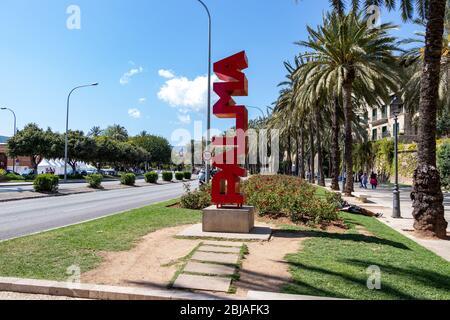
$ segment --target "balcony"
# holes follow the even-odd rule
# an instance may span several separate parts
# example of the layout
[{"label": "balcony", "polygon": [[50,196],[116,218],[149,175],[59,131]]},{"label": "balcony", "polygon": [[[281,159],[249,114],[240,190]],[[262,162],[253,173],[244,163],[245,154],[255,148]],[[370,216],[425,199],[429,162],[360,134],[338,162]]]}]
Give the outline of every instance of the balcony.
[{"label": "balcony", "polygon": [[381,126],[379,125],[387,124],[388,122],[388,118],[386,117],[387,118],[383,118],[375,120],[371,122],[372,127]]}]

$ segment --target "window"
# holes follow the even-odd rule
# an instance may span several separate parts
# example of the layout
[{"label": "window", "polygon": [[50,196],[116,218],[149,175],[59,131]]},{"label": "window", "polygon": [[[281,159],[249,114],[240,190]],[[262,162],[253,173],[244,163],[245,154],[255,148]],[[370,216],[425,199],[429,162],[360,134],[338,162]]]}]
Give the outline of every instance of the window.
[{"label": "window", "polygon": [[377,129],[373,129],[372,132],[372,140],[375,141],[377,140]]},{"label": "window", "polygon": [[387,137],[389,133],[388,130],[387,126],[383,126],[382,129],[382,136],[383,138]]},{"label": "window", "polygon": [[[401,124],[397,123],[397,134],[400,134],[400,125]],[[396,130],[395,132],[396,127],[395,123],[394,125],[393,123],[393,133],[395,136]]]},{"label": "window", "polygon": [[372,121],[376,121],[377,119],[377,110],[378,109],[374,108],[372,110]]},{"label": "window", "polygon": [[383,106],[382,109],[382,119],[386,119],[387,117],[387,106]]}]

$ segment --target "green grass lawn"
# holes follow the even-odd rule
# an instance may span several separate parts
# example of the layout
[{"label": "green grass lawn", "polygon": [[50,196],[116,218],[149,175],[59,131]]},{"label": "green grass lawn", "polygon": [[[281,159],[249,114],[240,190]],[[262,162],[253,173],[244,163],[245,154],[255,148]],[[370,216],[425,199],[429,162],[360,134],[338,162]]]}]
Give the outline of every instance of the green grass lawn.
[{"label": "green grass lawn", "polygon": [[0,276],[20,277],[38,279],[63,280],[67,278],[66,271],[69,266],[78,265],[83,273],[94,268],[103,260],[98,253],[102,251],[119,251],[128,250],[143,236],[153,231],[168,227],[199,222],[201,217],[201,212],[191,210],[166,207],[175,201],[153,205],[89,222],[39,234],[12,240],[0,243]]},{"label": "green grass lawn", "polygon": [[[303,231],[310,239],[304,241],[301,250],[297,253],[286,256],[294,282],[284,287],[284,292],[288,293],[356,299],[450,299],[450,263],[441,258],[373,218],[343,213],[341,217],[350,228],[345,234],[328,233],[323,231],[310,229]],[[377,265],[381,270],[381,290],[368,290],[367,285],[368,275],[365,270],[372,265]],[[367,236],[359,233],[355,226],[363,227],[375,236]]]}]

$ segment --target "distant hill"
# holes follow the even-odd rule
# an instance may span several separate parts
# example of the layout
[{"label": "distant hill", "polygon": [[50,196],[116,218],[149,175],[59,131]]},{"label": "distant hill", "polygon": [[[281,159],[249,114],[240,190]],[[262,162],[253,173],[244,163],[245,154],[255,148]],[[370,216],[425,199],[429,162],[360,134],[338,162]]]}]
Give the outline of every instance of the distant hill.
[{"label": "distant hill", "polygon": [[4,136],[0,136],[0,143],[5,143],[8,139],[9,137]]}]

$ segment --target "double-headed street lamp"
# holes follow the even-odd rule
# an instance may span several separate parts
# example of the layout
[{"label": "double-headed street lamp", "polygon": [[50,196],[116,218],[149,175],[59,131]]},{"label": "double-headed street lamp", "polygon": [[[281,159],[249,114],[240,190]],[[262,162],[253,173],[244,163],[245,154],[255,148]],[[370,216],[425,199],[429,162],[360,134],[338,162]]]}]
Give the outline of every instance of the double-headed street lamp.
[{"label": "double-headed street lamp", "polygon": [[[197,0],[204,8],[207,14],[208,18],[208,73],[207,77],[208,81],[207,92],[207,124],[206,149],[208,150],[210,144],[211,136],[210,138],[211,122],[211,71],[212,61],[211,57],[212,45],[212,21],[210,12],[208,8],[205,3],[201,0]],[[205,178],[206,183],[209,183],[210,179],[210,167],[209,160],[205,160],[206,169],[206,173]]]},{"label": "double-headed street lamp", "polygon": [[393,193],[393,209],[392,218],[401,218],[400,199],[400,195],[398,179],[398,135],[399,133],[398,116],[401,112],[401,107],[403,103],[402,103],[401,99],[396,96],[395,97],[391,104],[391,112],[393,113],[394,117],[394,161],[395,179],[395,183]]},{"label": "double-headed street lamp", "polygon": [[[11,109],[6,107],[2,107],[0,110],[5,110],[9,111],[13,114],[14,118],[14,132],[13,136],[15,136],[17,132],[17,120],[15,112]],[[17,159],[13,158],[13,172],[15,172],[15,168],[16,160]]]},{"label": "double-headed street lamp", "polygon": [[98,83],[94,83],[92,84],[84,85],[73,88],[70,92],[67,99],[67,103],[66,122],[65,143],[65,151],[64,172],[64,182],[67,182],[67,172],[68,152],[68,140],[69,122],[69,118],[70,98],[71,96],[74,91],[81,88],[94,86],[98,86]]}]

